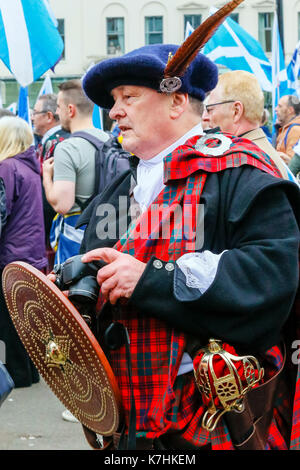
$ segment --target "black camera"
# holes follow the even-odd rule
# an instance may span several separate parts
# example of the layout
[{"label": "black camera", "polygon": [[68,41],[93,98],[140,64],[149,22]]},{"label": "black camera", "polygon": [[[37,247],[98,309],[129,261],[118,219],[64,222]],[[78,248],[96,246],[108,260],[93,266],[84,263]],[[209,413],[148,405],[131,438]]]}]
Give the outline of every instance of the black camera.
[{"label": "black camera", "polygon": [[55,284],[62,290],[68,290],[68,298],[75,306],[89,325],[90,325],[94,316],[94,308],[97,302],[100,288],[96,278],[98,270],[107,264],[101,260],[94,261],[90,263],[84,263],[81,261],[82,255],[77,255],[68,259],[61,264],[55,265],[53,271],[56,277]]}]

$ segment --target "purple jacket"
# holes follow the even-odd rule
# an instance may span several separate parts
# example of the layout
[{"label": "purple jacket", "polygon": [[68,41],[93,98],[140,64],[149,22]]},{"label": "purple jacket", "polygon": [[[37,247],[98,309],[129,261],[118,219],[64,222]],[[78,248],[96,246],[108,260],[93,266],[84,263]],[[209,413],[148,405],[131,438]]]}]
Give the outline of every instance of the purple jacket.
[{"label": "purple jacket", "polygon": [[47,260],[45,254],[45,237],[42,200],[41,181],[39,165],[33,145],[27,151],[10,158],[0,161],[0,176],[4,182],[6,195],[7,215],[7,221],[0,238],[0,271],[7,264],[14,261],[24,261],[32,265],[38,269],[44,268],[47,264]]}]

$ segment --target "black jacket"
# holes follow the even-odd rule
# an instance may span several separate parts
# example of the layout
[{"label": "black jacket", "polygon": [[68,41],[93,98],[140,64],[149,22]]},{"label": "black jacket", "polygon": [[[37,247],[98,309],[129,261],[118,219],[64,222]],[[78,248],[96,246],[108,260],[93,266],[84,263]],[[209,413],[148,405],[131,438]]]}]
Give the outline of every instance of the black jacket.
[{"label": "black jacket", "polygon": [[[183,274],[176,265],[174,272],[163,268],[159,269],[153,263],[154,259],[149,260],[143,275],[135,289],[129,303],[139,310],[142,315],[155,316],[206,344],[210,337],[219,338],[233,345],[241,352],[254,354],[268,349],[279,341],[282,329],[290,313],[298,286],[299,267],[298,263],[299,237],[300,189],[293,183],[274,177],[249,166],[208,174],[200,202],[204,204],[204,243],[200,250],[209,250],[217,254],[227,250],[222,256],[214,282],[203,295],[196,289],[187,288]],[[101,195],[97,197],[81,216],[78,225],[88,224],[80,252],[85,252],[98,247],[113,246],[117,240],[117,236],[111,240],[100,239],[96,229],[103,226],[105,215],[100,215],[99,207],[106,201],[115,207],[117,215],[119,196],[129,194],[131,172],[126,172]]]}]

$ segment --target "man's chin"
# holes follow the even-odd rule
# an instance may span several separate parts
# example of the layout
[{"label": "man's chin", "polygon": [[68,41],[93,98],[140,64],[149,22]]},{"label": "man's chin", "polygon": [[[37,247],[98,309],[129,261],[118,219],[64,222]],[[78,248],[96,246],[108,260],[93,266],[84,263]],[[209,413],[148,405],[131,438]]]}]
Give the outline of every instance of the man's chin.
[{"label": "man's chin", "polygon": [[134,146],[131,140],[125,136],[121,135],[123,136],[121,144],[124,150],[129,152],[134,153],[132,149],[133,149]]}]

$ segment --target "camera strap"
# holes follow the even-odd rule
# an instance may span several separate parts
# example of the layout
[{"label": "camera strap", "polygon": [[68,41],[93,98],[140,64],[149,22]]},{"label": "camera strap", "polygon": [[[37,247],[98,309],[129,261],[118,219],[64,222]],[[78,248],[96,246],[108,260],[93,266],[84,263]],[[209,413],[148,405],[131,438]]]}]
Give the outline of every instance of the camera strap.
[{"label": "camera strap", "polygon": [[126,360],[129,380],[130,388],[130,409],[128,433],[128,437],[126,440],[125,428],[125,424],[123,425],[118,446],[118,450],[136,450],[136,412],[132,379],[132,367],[130,349],[130,340],[127,328],[121,322],[113,322],[106,330],[104,336],[105,342],[108,347],[113,350],[118,349],[125,344],[126,352]]}]

